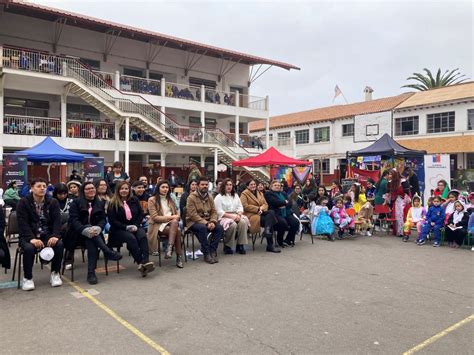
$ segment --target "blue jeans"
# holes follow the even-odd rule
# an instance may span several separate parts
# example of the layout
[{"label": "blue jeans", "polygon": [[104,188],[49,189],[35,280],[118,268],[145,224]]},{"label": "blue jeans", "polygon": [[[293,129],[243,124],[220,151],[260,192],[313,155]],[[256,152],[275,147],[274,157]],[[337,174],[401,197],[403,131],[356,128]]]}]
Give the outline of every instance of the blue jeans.
[{"label": "blue jeans", "polygon": [[434,232],[436,242],[439,243],[441,242],[441,231],[442,225],[438,225],[432,226],[430,222],[426,222],[423,226],[420,234],[418,239],[421,241],[424,241],[429,233],[432,231]]},{"label": "blue jeans", "polygon": [[[223,237],[223,227],[217,223],[215,229],[211,232],[210,232],[205,224],[195,223],[189,229],[195,234],[201,245],[201,250],[203,254],[208,255],[211,251],[216,252],[220,241]],[[211,237],[210,237],[208,241],[207,234],[212,233]]]}]

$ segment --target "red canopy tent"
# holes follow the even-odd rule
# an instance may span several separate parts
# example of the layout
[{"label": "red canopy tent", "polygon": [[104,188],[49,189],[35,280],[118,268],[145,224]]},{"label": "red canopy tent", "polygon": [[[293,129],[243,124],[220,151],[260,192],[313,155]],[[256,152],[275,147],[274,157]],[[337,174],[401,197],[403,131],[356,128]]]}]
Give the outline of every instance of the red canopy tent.
[{"label": "red canopy tent", "polygon": [[232,162],[232,166],[245,166],[249,167],[266,166],[273,166],[277,165],[288,166],[311,165],[311,162],[302,160],[295,159],[282,154],[275,147],[271,147],[261,154],[257,156],[242,160]]}]

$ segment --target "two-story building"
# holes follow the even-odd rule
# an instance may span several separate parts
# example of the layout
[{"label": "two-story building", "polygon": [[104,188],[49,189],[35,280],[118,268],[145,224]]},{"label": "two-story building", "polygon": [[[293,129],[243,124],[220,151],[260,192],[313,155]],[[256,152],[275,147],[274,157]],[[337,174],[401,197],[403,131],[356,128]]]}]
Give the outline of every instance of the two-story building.
[{"label": "two-story building", "polygon": [[[270,132],[268,137],[270,144],[285,153],[301,159],[314,159],[314,170],[317,175],[323,170],[324,182],[329,183],[333,178],[345,177],[346,152],[366,147],[386,133],[395,138],[400,144],[414,149],[425,150],[429,153],[451,153],[452,177],[457,169],[474,169],[474,81],[423,92],[409,93],[373,100],[370,91],[365,90],[366,101],[351,104],[330,106],[307,111],[270,117]],[[251,133],[265,138],[265,125],[257,121],[250,124]]]},{"label": "two-story building", "polygon": [[[289,64],[195,42],[40,5],[13,0],[0,4],[0,124],[0,155],[31,147],[49,135],[65,148],[104,157],[107,165],[117,160],[125,162],[126,169],[134,175],[142,174],[142,170],[157,162],[162,167],[182,168],[187,165],[190,158],[197,160],[210,176],[215,175],[217,163],[228,163],[257,153],[248,135],[248,123],[255,121],[269,122],[268,97],[251,96],[250,87],[255,76],[250,73],[269,66],[287,69],[300,69]],[[253,168],[251,173],[263,175],[267,171]]]}]

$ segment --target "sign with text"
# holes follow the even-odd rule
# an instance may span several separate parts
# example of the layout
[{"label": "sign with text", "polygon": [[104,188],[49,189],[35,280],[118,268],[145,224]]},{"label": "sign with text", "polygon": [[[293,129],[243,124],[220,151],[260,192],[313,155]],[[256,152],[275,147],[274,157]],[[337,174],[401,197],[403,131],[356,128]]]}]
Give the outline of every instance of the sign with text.
[{"label": "sign with text", "polygon": [[21,156],[14,154],[3,154],[3,182],[6,187],[11,181],[15,180],[17,183],[17,190],[20,191],[28,179],[27,172],[27,159],[25,156]]},{"label": "sign with text", "polygon": [[104,178],[104,158],[100,157],[85,157],[83,162],[84,174],[85,181],[94,181],[98,179]]},{"label": "sign with text", "polygon": [[424,192],[424,201],[426,205],[428,197],[432,196],[430,191],[436,189],[438,181],[443,180],[447,181],[449,185],[451,179],[450,172],[450,154],[432,154],[430,155],[425,155],[424,158],[425,185]]}]

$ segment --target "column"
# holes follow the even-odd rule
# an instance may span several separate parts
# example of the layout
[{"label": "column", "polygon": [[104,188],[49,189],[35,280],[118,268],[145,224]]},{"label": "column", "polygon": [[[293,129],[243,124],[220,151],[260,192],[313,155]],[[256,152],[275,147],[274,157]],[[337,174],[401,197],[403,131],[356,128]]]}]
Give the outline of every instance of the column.
[{"label": "column", "polygon": [[240,119],[239,115],[236,115],[235,118],[235,142],[240,143],[239,140],[240,140],[239,123]]},{"label": "column", "polygon": [[235,105],[236,107],[240,107],[240,102],[241,98],[240,97],[240,93],[239,91],[235,91]]},{"label": "column", "polygon": [[204,171],[205,165],[205,158],[206,158],[205,154],[201,154],[200,159],[200,166],[202,169],[200,170]]},{"label": "column", "polygon": [[166,155],[168,155],[164,152],[161,152],[160,155],[160,176],[164,179],[166,179],[165,172],[166,174]]},{"label": "column", "polygon": [[[4,160],[3,159],[3,140],[4,120],[4,75],[0,77],[0,161]],[[1,46],[0,49],[1,51]],[[0,55],[1,57],[1,52]]]},{"label": "column", "polygon": [[165,128],[166,118],[165,114],[166,112],[166,108],[165,106],[161,106],[160,111],[161,111],[160,114],[160,123],[162,126],[164,130]]},{"label": "column", "polygon": [[120,89],[120,72],[117,70],[115,73],[115,82],[114,80],[115,87],[116,89]]},{"label": "column", "polygon": [[120,152],[119,148],[120,144],[120,124],[119,126],[120,121],[116,119],[114,128],[115,130],[114,134],[115,140],[115,145],[114,158],[114,162],[119,161],[120,159]]},{"label": "column", "polygon": [[160,88],[161,92],[161,96],[164,97],[166,96],[166,82],[164,76],[161,80],[161,86]]},{"label": "column", "polygon": [[201,141],[204,142],[205,140],[205,112],[203,111],[200,112],[201,124],[201,137],[202,135]]},{"label": "column", "polygon": [[129,161],[130,137],[130,120],[128,116],[125,119],[125,170],[128,174],[129,170]]},{"label": "column", "polygon": [[217,169],[219,161],[218,160],[218,148],[215,148],[214,151],[214,183],[215,183],[218,177],[218,169]]},{"label": "column", "polygon": [[203,102],[204,104],[205,100],[205,86],[203,85],[201,85],[201,102]]},{"label": "column", "polygon": [[60,108],[61,124],[61,138],[63,139],[67,137],[67,95],[62,93],[61,98]]},{"label": "column", "polygon": [[270,145],[270,118],[271,117],[267,116],[265,124],[266,137],[265,140],[265,149],[268,149]]}]

